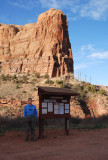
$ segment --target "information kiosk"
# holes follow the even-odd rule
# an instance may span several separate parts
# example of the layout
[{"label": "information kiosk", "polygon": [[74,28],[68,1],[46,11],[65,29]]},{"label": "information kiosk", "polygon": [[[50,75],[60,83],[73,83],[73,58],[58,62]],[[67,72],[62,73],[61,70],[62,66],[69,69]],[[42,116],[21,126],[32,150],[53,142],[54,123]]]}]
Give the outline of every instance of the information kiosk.
[{"label": "information kiosk", "polygon": [[70,110],[70,100],[71,96],[78,96],[78,94],[74,92],[70,89],[66,88],[62,88],[48,87],[43,87],[39,86],[38,88],[39,102],[39,138],[43,138],[44,134],[44,119],[61,118],[65,118],[65,134],[68,135],[69,135],[69,126]]}]

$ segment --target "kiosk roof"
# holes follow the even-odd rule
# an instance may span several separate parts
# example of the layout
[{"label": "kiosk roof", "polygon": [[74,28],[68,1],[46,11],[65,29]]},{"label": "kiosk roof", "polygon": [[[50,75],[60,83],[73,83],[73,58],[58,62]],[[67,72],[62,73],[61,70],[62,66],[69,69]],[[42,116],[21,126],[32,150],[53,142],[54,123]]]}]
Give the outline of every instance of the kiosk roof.
[{"label": "kiosk roof", "polygon": [[45,87],[39,86],[38,89],[38,94],[41,95],[65,95],[74,96],[78,96],[79,94],[72,91],[71,89],[67,88],[61,88],[49,87]]}]

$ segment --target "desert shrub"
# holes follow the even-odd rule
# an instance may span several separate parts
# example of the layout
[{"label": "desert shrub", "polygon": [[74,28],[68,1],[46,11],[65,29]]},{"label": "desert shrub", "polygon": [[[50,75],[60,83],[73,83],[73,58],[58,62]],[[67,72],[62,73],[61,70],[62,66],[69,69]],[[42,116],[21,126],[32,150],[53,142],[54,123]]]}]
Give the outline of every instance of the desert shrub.
[{"label": "desert shrub", "polygon": [[23,78],[23,83],[27,83],[28,77],[25,75],[23,75],[22,80]]},{"label": "desert shrub", "polygon": [[26,91],[22,91],[22,93],[28,93]]},{"label": "desert shrub", "polygon": [[81,92],[84,94],[88,93],[87,92],[85,89]]},{"label": "desert shrub", "polygon": [[96,86],[92,85],[86,85],[85,84],[84,89],[88,92],[96,93]]},{"label": "desert shrub", "polygon": [[106,100],[108,100],[108,96],[107,95]]},{"label": "desert shrub", "polygon": [[103,95],[107,95],[107,93],[104,89],[100,89],[102,90],[98,91],[99,94]]},{"label": "desert shrub", "polygon": [[61,84],[65,81],[61,80],[56,80],[57,85],[58,84]]},{"label": "desert shrub", "polygon": [[90,91],[90,85],[85,85],[84,88],[86,91]]},{"label": "desert shrub", "polygon": [[30,74],[31,73],[27,72],[27,76],[30,76]]},{"label": "desert shrub", "polygon": [[35,85],[36,82],[37,84],[37,79],[35,78],[33,78],[31,82],[31,84]]},{"label": "desert shrub", "polygon": [[6,79],[4,74],[1,74],[1,77],[0,77],[2,81],[5,81]]},{"label": "desert shrub", "polygon": [[48,79],[45,81],[45,84],[54,84],[54,82],[52,80]]},{"label": "desert shrub", "polygon": [[13,80],[17,79],[17,76],[15,74],[10,78]]},{"label": "desert shrub", "polygon": [[39,73],[35,73],[35,77],[38,78],[40,78],[40,74]]},{"label": "desert shrub", "polygon": [[48,73],[47,75],[46,73],[44,76],[45,79],[48,79],[49,77]]},{"label": "desert shrub", "polygon": [[61,83],[60,86],[61,88],[65,88],[65,84],[63,83]]},{"label": "desert shrub", "polygon": [[83,91],[84,88],[82,88],[84,87],[79,84],[74,84],[76,85],[72,86],[72,88],[76,88],[75,89]]},{"label": "desert shrub", "polygon": [[11,77],[7,74],[8,75],[1,74],[0,79],[3,81],[11,80]]},{"label": "desert shrub", "polygon": [[6,80],[11,80],[11,78],[8,74],[6,75],[5,76],[5,80],[8,81]]},{"label": "desert shrub", "polygon": [[16,84],[16,89],[19,89],[20,88],[18,84]]},{"label": "desert shrub", "polygon": [[96,93],[96,86],[92,85],[90,85],[90,92],[95,93]]},{"label": "desert shrub", "polygon": [[33,88],[33,91],[37,91],[37,88]]},{"label": "desert shrub", "polygon": [[60,85],[61,88],[64,88],[65,86],[65,84],[63,80],[56,80],[56,83]]}]

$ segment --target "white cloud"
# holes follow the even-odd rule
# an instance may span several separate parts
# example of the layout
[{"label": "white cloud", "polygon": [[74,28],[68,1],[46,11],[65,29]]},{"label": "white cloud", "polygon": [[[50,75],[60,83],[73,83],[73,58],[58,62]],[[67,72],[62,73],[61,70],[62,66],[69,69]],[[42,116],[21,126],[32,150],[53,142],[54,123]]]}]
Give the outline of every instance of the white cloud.
[{"label": "white cloud", "polygon": [[55,9],[59,8],[59,2],[56,0],[40,0],[40,2],[43,8],[55,8]]},{"label": "white cloud", "polygon": [[108,51],[105,51],[101,52],[96,52],[92,53],[89,57],[93,58],[104,59],[108,59]]},{"label": "white cloud", "polygon": [[93,45],[91,44],[86,44],[88,45],[83,45],[80,50],[80,53],[83,54],[88,53],[86,52],[92,53],[90,52],[94,51]]},{"label": "white cloud", "polygon": [[29,1],[25,0],[8,0],[8,3],[14,6],[23,8],[28,10],[33,8],[39,5],[39,2],[35,0],[27,0]]},{"label": "white cloud", "polygon": [[101,49],[93,48],[95,47],[91,44],[86,44],[88,45],[82,45],[79,52],[79,54],[82,58],[82,54],[84,57],[86,55],[85,59],[86,58],[91,58],[104,59],[108,59],[108,51],[104,51]]},{"label": "white cloud", "polygon": [[30,9],[35,7],[39,7],[46,8],[46,9],[53,8],[57,9],[66,10],[67,14],[66,12],[67,16],[69,13],[70,20],[72,16],[72,20],[78,18],[82,18],[87,17],[91,18],[95,20],[98,20],[103,19],[103,20],[107,19],[108,15],[108,0],[76,0],[58,0],[8,0],[8,2],[12,5],[19,7],[21,7],[25,9]]},{"label": "white cloud", "polygon": [[42,7],[47,8],[47,7],[49,8],[64,9],[68,9],[68,12],[75,16],[75,18],[79,16],[80,17],[89,17],[95,20],[104,19],[104,21],[107,17],[108,13],[108,0],[82,0],[84,1],[80,0],[62,0],[62,3],[61,0],[40,0]]},{"label": "white cloud", "polygon": [[108,0],[89,0],[89,2],[83,6],[82,7],[80,11],[80,16],[83,17],[90,17],[96,20],[98,20],[102,18],[103,19],[105,19],[108,13]]}]

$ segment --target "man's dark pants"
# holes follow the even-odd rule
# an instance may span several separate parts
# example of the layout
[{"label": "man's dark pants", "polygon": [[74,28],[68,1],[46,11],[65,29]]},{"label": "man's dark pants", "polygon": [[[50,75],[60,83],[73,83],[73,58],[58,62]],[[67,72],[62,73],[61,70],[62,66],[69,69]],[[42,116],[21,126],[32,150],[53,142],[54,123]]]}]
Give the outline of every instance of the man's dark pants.
[{"label": "man's dark pants", "polygon": [[25,139],[28,140],[30,132],[31,130],[31,140],[34,140],[35,138],[35,117],[33,116],[27,116],[26,121],[26,135]]}]

